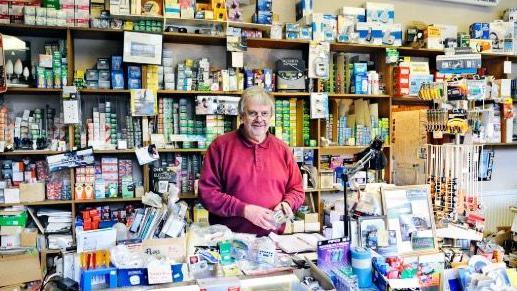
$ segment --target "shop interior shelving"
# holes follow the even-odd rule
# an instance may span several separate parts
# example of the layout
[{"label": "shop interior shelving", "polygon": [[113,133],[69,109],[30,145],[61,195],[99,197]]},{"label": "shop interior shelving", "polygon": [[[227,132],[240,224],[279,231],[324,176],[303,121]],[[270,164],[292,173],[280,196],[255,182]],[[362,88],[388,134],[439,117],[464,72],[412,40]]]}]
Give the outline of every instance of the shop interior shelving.
[{"label": "shop interior shelving", "polygon": [[[429,106],[430,102],[419,100],[414,97],[393,97],[392,90],[392,67],[385,63],[385,48],[393,48],[398,50],[401,55],[433,58],[445,52],[442,50],[384,46],[344,43],[331,43],[331,52],[345,52],[370,54],[372,59],[376,62],[377,69],[385,78],[387,92],[381,95],[329,94],[329,103],[334,99],[352,99],[363,98],[379,103],[379,116],[391,119],[392,106],[401,105],[418,105]],[[33,26],[14,24],[0,24],[0,33],[23,37],[45,37],[65,40],[67,44],[68,74],[68,83],[72,84],[75,61],[75,55],[82,49],[74,45],[74,40],[105,40],[122,42],[124,33],[122,30],[89,28]],[[177,33],[173,32],[163,32],[163,42],[177,44],[221,46],[226,46],[226,36]],[[248,47],[253,48],[274,50],[279,49],[301,51],[306,60],[310,42],[306,40],[281,40],[265,38],[260,39],[252,38],[247,40]],[[62,205],[71,207],[73,217],[76,217],[77,205],[101,203],[124,202],[138,202],[141,198],[110,198],[97,200],[45,201],[30,203],[18,203],[23,205],[32,206]],[[482,53],[484,63],[488,68],[488,72],[497,76],[503,76],[503,61],[517,61],[517,56],[501,54]],[[360,152],[365,146],[343,146],[325,147],[318,146],[301,148],[315,150],[315,164],[320,168],[321,156],[335,154]],[[61,96],[62,89],[20,88],[9,88],[2,98],[19,95],[30,95],[37,99],[40,95]],[[158,96],[192,97],[198,95],[241,95],[241,91],[225,92],[183,91],[172,90],[158,90]],[[92,96],[129,96],[130,90],[92,89],[81,89],[80,94],[85,98]],[[315,202],[318,211],[322,216],[321,194],[325,192],[335,192],[335,189],[321,189],[317,187],[306,191]],[[60,153],[53,151],[15,151],[13,152],[0,153],[0,157],[34,155],[50,155]],[[315,139],[319,142],[320,137],[324,135],[324,120],[315,120],[311,125],[311,139]],[[274,98],[298,98],[309,100],[310,92],[272,92]],[[391,181],[391,146],[387,143],[383,148],[388,160],[388,166],[385,170],[385,180]],[[95,155],[122,154],[133,154],[134,150],[94,150]],[[158,149],[163,153],[173,152],[188,153],[205,153],[206,149]],[[269,26],[241,23],[232,23],[228,22],[227,25],[255,28],[267,30]],[[149,179],[145,177],[149,170],[147,166],[143,166],[145,192],[149,190]],[[195,193],[181,193],[181,199],[196,199]],[[517,146],[517,142],[509,144],[486,144],[490,146],[505,147]],[[69,133],[70,139],[68,143],[73,147],[73,127],[69,126]],[[71,170],[72,184],[73,189],[73,170]],[[11,204],[0,204],[0,206],[8,206]],[[173,21],[184,21],[176,19]],[[161,18],[166,21],[170,20]]]}]

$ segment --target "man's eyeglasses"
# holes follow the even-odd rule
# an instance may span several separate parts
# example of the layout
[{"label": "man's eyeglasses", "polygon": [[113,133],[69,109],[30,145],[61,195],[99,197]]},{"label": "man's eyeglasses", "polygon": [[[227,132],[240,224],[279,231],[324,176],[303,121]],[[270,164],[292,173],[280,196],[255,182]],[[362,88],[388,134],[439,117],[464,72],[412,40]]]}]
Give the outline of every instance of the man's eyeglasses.
[{"label": "man's eyeglasses", "polygon": [[246,115],[252,119],[253,119],[257,118],[259,115],[264,119],[266,119],[270,117],[271,116],[271,112],[269,111],[255,112],[257,111],[248,111]]}]

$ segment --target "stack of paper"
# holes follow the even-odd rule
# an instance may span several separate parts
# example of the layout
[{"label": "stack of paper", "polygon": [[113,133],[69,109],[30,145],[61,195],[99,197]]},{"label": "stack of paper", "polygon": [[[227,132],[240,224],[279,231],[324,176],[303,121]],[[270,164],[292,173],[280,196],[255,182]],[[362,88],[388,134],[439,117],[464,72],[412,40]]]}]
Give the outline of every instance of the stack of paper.
[{"label": "stack of paper", "polygon": [[56,209],[52,209],[42,208],[37,213],[37,217],[47,217],[47,223],[45,227],[45,233],[49,234],[50,233],[61,233],[70,231],[72,226],[72,216],[70,211],[65,211]]}]

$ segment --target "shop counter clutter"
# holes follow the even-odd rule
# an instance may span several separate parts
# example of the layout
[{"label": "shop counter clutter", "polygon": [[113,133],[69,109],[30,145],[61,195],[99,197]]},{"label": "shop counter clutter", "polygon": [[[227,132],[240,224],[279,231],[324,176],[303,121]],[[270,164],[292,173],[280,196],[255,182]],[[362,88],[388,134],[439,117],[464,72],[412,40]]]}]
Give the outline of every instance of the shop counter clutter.
[{"label": "shop counter clutter", "polygon": [[308,290],[300,283],[301,279],[292,270],[268,275],[247,276],[224,277],[201,279],[182,282],[156,285],[130,287],[114,289],[115,290],[151,290],[194,291],[198,291],[202,289],[215,288],[225,288],[216,290],[234,290],[230,288],[240,288],[240,290],[249,290],[252,288],[256,288],[265,289],[274,287],[277,290]]}]

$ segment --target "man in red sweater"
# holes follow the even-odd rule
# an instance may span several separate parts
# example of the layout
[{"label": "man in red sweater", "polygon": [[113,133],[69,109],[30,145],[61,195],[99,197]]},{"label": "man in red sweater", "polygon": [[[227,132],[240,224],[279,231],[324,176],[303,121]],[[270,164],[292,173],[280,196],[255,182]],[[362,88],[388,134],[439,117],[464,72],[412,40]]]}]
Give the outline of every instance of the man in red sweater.
[{"label": "man in red sweater", "polygon": [[211,144],[205,157],[199,182],[199,193],[203,206],[210,212],[209,219],[210,224],[224,224],[235,232],[253,233],[262,236],[267,235],[272,231],[279,233],[283,232],[283,227],[277,229],[274,224],[273,211],[281,209],[288,214],[292,215],[292,211],[298,209],[304,201],[305,195],[303,190],[301,174],[295,161],[292,152],[285,143],[268,132],[272,116],[274,103],[271,97],[262,88],[252,87],[245,91],[239,103],[239,113],[242,123],[238,130],[217,137]]}]

